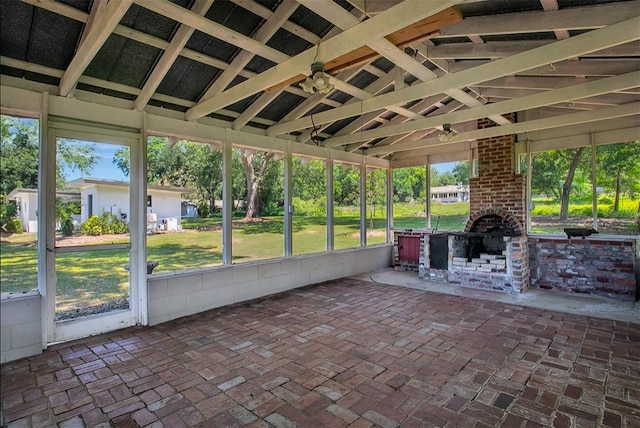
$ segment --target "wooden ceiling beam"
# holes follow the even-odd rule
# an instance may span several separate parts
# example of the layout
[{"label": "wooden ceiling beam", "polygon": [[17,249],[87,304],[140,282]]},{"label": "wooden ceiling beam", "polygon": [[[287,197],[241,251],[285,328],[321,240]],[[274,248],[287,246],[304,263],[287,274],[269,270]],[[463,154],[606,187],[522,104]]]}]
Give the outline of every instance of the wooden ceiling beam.
[{"label": "wooden ceiling beam", "polygon": [[167,0],[133,0],[139,5],[145,8],[200,31],[213,37],[253,53],[274,62],[278,63],[287,59],[287,55],[281,52],[242,34],[232,30],[216,22],[212,21],[189,10],[179,6]]},{"label": "wooden ceiling beam", "polygon": [[463,0],[442,0],[434,3],[426,3],[424,7],[415,9],[413,2],[404,2],[336,36],[322,42],[317,45],[262,73],[257,77],[243,82],[208,100],[203,101],[187,111],[185,118],[189,120],[195,120],[226,106],[234,103],[266,89],[274,86],[295,76],[306,73],[311,63],[317,60],[326,62],[351,52],[354,46],[363,46],[369,42],[393,33],[427,17],[437,13]]},{"label": "wooden ceiling beam", "polygon": [[[347,105],[325,112],[318,113],[314,118],[316,124],[332,122],[364,113],[381,109],[389,105],[400,104],[444,92],[445,90],[470,86],[474,84],[504,76],[516,74],[523,71],[583,54],[640,39],[640,35],[637,30],[640,25],[640,17],[635,17],[625,21],[544,46],[535,49],[481,65],[472,69],[468,69],[455,74],[448,75],[407,88],[378,96],[364,101],[358,106]],[[311,127],[309,118],[303,118],[298,120],[279,124],[272,127],[267,131],[268,135],[274,136],[301,129]]]},{"label": "wooden ceiling beam", "polygon": [[363,132],[362,135],[351,135],[331,138],[323,143],[327,147],[333,147],[348,144],[364,139],[372,139],[407,133],[438,126],[444,123],[460,123],[493,115],[525,110],[591,96],[613,92],[638,85],[639,72],[634,72],[623,75],[607,78],[596,81],[514,99],[467,109],[446,115],[426,118],[417,121],[379,128]]},{"label": "wooden ceiling beam", "polygon": [[586,30],[602,28],[625,20],[637,15],[637,12],[640,8],[640,0],[562,9],[555,11],[523,12],[489,15],[465,18],[462,22],[451,25],[442,30],[436,38],[465,37],[472,35],[480,35],[517,34],[543,32],[551,32],[556,29],[571,30]]},{"label": "wooden ceiling beam", "polygon": [[[184,24],[181,24],[172,39],[144,85],[140,93],[134,102],[134,110],[142,111],[147,104],[158,87],[193,34],[195,29]],[[205,15],[215,0],[196,0],[191,11],[201,16]]]},{"label": "wooden ceiling beam", "polygon": [[124,0],[120,1],[109,2],[104,9],[100,9],[100,16],[93,21],[93,25],[89,29],[83,42],[79,47],[61,79],[59,87],[60,95],[64,96],[68,96],[77,83],[79,78],[111,34],[131,5],[133,0]]},{"label": "wooden ceiling beam", "polygon": [[[414,43],[428,39],[438,33],[438,30],[444,26],[453,24],[462,20],[462,15],[456,7],[451,7],[430,17],[424,19],[384,37],[388,42],[399,48],[403,48],[409,46]],[[382,56],[369,46],[363,46],[348,53],[324,63],[326,73],[333,75],[346,70],[369,62]],[[267,89],[267,91],[280,89],[281,87],[291,85],[302,81],[308,76],[304,74],[300,74]],[[343,27],[344,29],[352,27],[353,25]],[[308,4],[313,7],[313,2]]]},{"label": "wooden ceiling beam", "polygon": [[[557,116],[543,119],[534,120],[495,127],[486,128],[468,132],[459,133],[456,137],[456,141],[460,142],[520,133],[580,124],[604,120],[637,115],[640,110],[640,103],[632,103],[619,106],[602,108],[597,110],[586,111]],[[375,147],[368,150],[366,154],[371,156],[419,149],[429,146],[442,144],[436,137],[423,140],[418,140],[404,144],[398,144],[391,146]]]}]

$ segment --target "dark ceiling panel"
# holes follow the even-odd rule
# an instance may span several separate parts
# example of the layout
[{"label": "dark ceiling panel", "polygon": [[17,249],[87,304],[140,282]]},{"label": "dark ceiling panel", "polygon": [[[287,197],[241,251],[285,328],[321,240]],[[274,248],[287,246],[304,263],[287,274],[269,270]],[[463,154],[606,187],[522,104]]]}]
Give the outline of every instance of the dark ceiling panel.
[{"label": "dark ceiling panel", "polygon": [[112,34],[106,41],[89,65],[83,74],[92,77],[105,80],[108,80],[113,66],[117,60],[118,56],[124,45],[127,39],[118,35]]},{"label": "dark ceiling panel", "polygon": [[249,107],[253,102],[255,100],[263,93],[261,92],[260,92],[230,105],[226,107],[226,109],[239,113],[241,113]]},{"label": "dark ceiling panel", "polygon": [[360,118],[356,118],[352,117],[351,118],[343,119],[339,121],[335,122],[326,128],[321,132],[326,133],[327,133],[332,135],[351,123],[359,119]]},{"label": "dark ceiling panel", "polygon": [[376,76],[364,70],[358,73],[355,77],[351,79],[348,83],[361,89],[365,88],[376,80],[378,80]]},{"label": "dark ceiling panel", "polygon": [[229,63],[238,50],[239,49],[235,46],[220,40],[211,37],[201,32],[196,30],[191,37],[185,47],[206,55]]},{"label": "dark ceiling panel", "polygon": [[211,81],[221,73],[221,70],[206,65],[183,57],[178,57],[158,88],[157,92],[179,98],[196,102],[208,87]]},{"label": "dark ceiling panel", "polygon": [[[90,8],[94,0],[55,0],[58,2],[74,8],[82,11],[88,13],[90,12]],[[4,0],[2,0],[3,2],[4,4]]]},{"label": "dark ceiling panel", "polygon": [[262,73],[277,64],[259,56],[254,56],[251,60],[244,68],[255,73]]},{"label": "dark ceiling panel", "polygon": [[169,42],[180,24],[173,20],[137,5],[133,4],[129,9],[119,24],[149,34]]},{"label": "dark ceiling panel", "polygon": [[[34,18],[29,49],[27,57],[27,61],[48,66],[58,69],[66,69],[72,59],[79,40],[82,34],[83,24],[79,22],[45,10],[37,8]],[[64,28],[64,32],[59,30]]]},{"label": "dark ceiling panel", "polygon": [[283,92],[264,109],[260,112],[259,117],[277,122],[279,121],[297,105],[306,98],[304,98],[287,92]]},{"label": "dark ceiling panel", "polygon": [[304,28],[321,37],[325,35],[332,27],[332,24],[303,6],[299,6],[291,16],[289,20],[294,23]]},{"label": "dark ceiling panel", "polygon": [[219,23],[236,32],[249,36],[255,32],[263,20],[262,18],[237,5],[230,1],[215,1],[205,16],[209,20]]},{"label": "dark ceiling panel", "polygon": [[540,0],[491,0],[490,2],[483,1],[465,4],[461,4],[457,6],[462,13],[464,17],[488,15],[539,10],[543,10]]},{"label": "dark ceiling panel", "polygon": [[340,103],[344,103],[353,98],[352,96],[346,93],[342,92],[338,90],[334,90],[326,97],[329,99]]},{"label": "dark ceiling panel", "polygon": [[574,0],[558,0],[558,4],[560,9],[566,8],[587,6],[601,4],[613,3],[618,2],[633,1],[631,0]]},{"label": "dark ceiling panel", "polygon": [[35,7],[17,0],[2,1],[0,9],[0,44],[2,55],[21,60],[26,60],[29,43],[30,33],[34,17]]},{"label": "dark ceiling panel", "polygon": [[84,74],[89,76],[106,80],[138,88],[142,87],[149,72],[157,60],[162,51],[154,47],[147,45],[113,34],[112,34],[103,46],[87,68]]},{"label": "dark ceiling panel", "polygon": [[305,40],[283,29],[279,29],[274,35],[266,44],[271,47],[285,53],[290,56],[294,56],[311,47],[313,45]]}]

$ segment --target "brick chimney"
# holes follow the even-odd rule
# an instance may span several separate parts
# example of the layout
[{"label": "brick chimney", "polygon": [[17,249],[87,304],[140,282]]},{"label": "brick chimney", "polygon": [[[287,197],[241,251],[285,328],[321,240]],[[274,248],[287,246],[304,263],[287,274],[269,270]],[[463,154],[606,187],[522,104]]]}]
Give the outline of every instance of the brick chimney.
[{"label": "brick chimney", "polygon": [[[498,215],[503,218],[507,217],[510,223],[516,223],[520,233],[525,234],[526,196],[526,176],[522,174],[515,174],[515,134],[478,140],[478,176],[470,179],[470,218],[465,230],[470,231],[474,221],[485,215]],[[482,119],[477,122],[478,129],[482,129],[497,126],[491,119]],[[515,115],[504,115],[513,121]]]}]

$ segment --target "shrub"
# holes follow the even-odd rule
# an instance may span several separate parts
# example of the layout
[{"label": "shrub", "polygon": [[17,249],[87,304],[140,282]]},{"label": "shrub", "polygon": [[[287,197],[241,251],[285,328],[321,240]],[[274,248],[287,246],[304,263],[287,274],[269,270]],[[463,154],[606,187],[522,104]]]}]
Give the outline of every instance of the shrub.
[{"label": "shrub", "polygon": [[292,202],[295,208],[295,215],[303,216],[307,216],[320,217],[326,215],[326,203],[325,199],[317,199],[305,200],[295,197]]},{"label": "shrub", "polygon": [[2,233],[11,234],[16,232],[14,220],[15,219],[9,218],[4,217],[0,219],[0,229]]},{"label": "shrub", "polygon": [[108,233],[108,228],[106,224],[102,219],[102,218],[96,215],[92,215],[85,223],[81,225],[81,233],[86,235],[95,236],[103,235]]},{"label": "shrub", "polygon": [[82,225],[80,230],[82,234],[94,236],[109,234],[121,234],[129,232],[128,224],[115,215],[105,212],[99,216],[95,215],[92,216]]},{"label": "shrub", "polygon": [[129,230],[128,225],[126,222],[114,216],[112,216],[111,221],[108,223],[109,233],[114,234],[123,234],[128,233]]},{"label": "shrub", "polygon": [[15,233],[22,234],[24,231],[23,225],[21,219],[14,219],[13,222],[14,223]]},{"label": "shrub", "polygon": [[197,209],[199,218],[205,218],[209,216],[210,211],[209,206],[207,201],[202,201],[198,204]]},{"label": "shrub", "polygon": [[61,221],[61,231],[62,235],[66,237],[71,236],[73,235],[74,229],[73,224],[73,220],[70,218],[66,218],[62,220]]}]

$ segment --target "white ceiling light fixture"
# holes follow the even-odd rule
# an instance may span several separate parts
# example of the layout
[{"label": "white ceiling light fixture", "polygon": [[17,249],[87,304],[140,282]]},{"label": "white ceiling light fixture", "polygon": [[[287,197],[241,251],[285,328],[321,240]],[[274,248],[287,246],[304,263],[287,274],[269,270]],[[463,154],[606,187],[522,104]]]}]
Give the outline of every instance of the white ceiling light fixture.
[{"label": "white ceiling light fixture", "polygon": [[316,92],[323,94],[328,93],[335,88],[330,82],[330,76],[324,72],[324,64],[321,62],[314,62],[311,66],[311,75],[304,80],[300,85],[304,91],[312,94]]},{"label": "white ceiling light fixture", "polygon": [[443,124],[443,128],[441,133],[437,136],[438,140],[443,143],[452,141],[457,137],[458,133],[458,132],[452,129],[450,124]]}]

